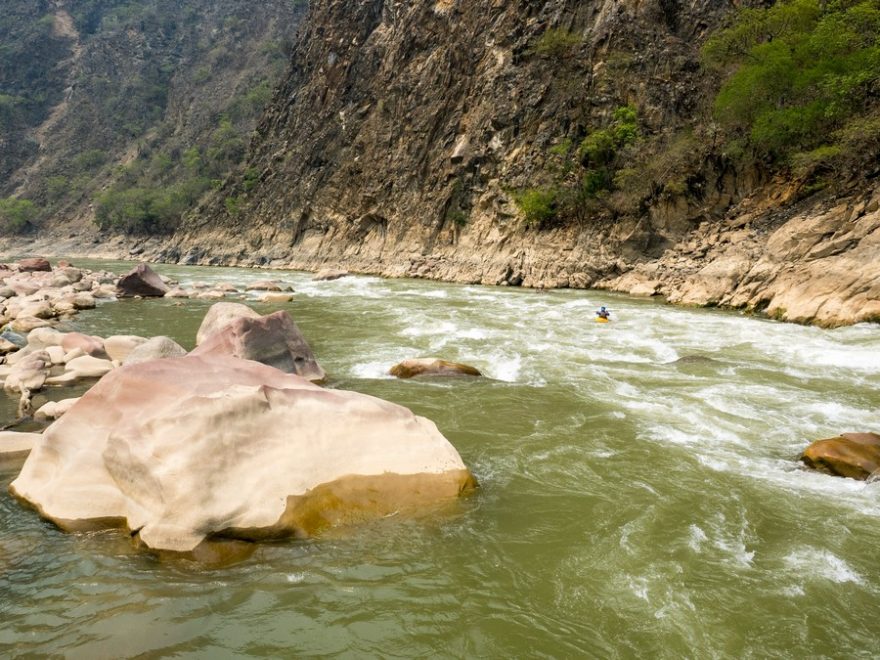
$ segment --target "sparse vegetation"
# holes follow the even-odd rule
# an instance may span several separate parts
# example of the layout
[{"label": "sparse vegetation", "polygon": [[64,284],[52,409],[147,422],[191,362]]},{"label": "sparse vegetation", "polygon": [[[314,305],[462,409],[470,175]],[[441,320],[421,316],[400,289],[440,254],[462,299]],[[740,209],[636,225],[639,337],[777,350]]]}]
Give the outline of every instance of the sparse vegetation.
[{"label": "sparse vegetation", "polygon": [[564,29],[547,29],[537,41],[532,49],[534,53],[542,57],[555,58],[561,58],[571,55],[576,47],[581,44],[582,40],[580,35]]}]

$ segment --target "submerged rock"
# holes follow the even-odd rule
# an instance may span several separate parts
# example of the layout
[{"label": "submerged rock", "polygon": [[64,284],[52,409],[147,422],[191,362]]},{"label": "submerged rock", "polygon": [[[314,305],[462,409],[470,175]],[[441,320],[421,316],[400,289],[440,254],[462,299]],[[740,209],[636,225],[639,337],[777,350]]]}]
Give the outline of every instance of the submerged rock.
[{"label": "submerged rock", "polygon": [[274,367],[284,372],[298,375],[312,381],[322,381],[325,377],[325,372],[318,364],[309,345],[289,314],[283,310],[266,316],[240,316],[223,325],[220,329],[206,336],[192,354],[201,356],[218,355],[227,355],[258,362]]},{"label": "submerged rock", "polygon": [[349,275],[349,272],[345,270],[325,269],[318,272],[313,278],[314,281],[331,281],[343,278]]},{"label": "submerged rock", "polygon": [[820,440],[812,443],[803,453],[801,460],[809,467],[832,475],[864,480],[880,470],[880,435],[873,433],[844,433],[837,437]]},{"label": "submerged rock", "polygon": [[163,297],[170,289],[157,273],[144,263],[137,265],[134,269],[120,279],[117,285],[117,295],[121,297],[132,297],[136,296],[149,297]]},{"label": "submerged rock", "polygon": [[476,484],[458,454],[433,423],[400,406],[358,393],[326,390],[296,376],[250,361],[217,355],[191,356],[123,367],[107,375],[42,435],[10,490],[63,529],[72,531],[110,527],[127,527],[152,549],[191,552],[210,537],[253,540],[311,535],[329,527],[455,498]]},{"label": "submerged rock", "polygon": [[471,376],[478,377],[483,375],[480,371],[471,366],[435,358],[405,360],[391,368],[390,374],[398,378],[407,379],[419,376]]}]

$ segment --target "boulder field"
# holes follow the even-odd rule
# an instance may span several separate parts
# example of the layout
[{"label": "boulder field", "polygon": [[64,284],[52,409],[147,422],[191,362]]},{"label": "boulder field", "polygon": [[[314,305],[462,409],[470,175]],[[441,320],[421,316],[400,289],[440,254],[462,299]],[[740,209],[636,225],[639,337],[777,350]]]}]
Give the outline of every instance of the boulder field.
[{"label": "boulder field", "polygon": [[[324,373],[292,319],[285,311],[262,316],[242,304],[218,303],[207,314],[198,333],[198,348],[189,354],[167,337],[115,336],[106,339],[42,328],[29,333],[25,347],[10,356],[5,386],[21,388],[24,401],[33,387],[87,377],[101,378],[82,398],[50,403],[37,411],[36,419],[56,419],[42,434],[0,434],[0,455],[29,456],[9,491],[63,529],[72,531],[117,527],[129,529],[147,548],[200,555],[216,539],[258,540],[312,535],[326,528],[397,512],[413,511],[435,502],[453,499],[475,487],[475,481],[458,454],[433,423],[400,406],[364,394],[323,388],[309,381],[324,379]],[[52,369],[66,369],[60,376],[51,376]]]}]

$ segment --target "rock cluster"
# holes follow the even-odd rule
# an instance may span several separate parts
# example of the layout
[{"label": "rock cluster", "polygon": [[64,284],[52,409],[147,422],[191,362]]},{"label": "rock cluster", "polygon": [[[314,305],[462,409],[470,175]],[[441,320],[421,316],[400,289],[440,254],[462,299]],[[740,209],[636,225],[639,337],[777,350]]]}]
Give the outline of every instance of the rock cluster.
[{"label": "rock cluster", "polygon": [[[292,320],[282,312],[262,317],[242,305],[219,304],[206,316],[199,334],[199,348],[186,356],[139,361],[138,353],[157,341],[131,337],[99,338],[41,330],[32,332],[17,364],[33,362],[32,371],[45,370],[53,349],[68,343],[78,355],[65,365],[88,359],[82,368],[105,366],[108,373],[81,398],[46,405],[41,414],[59,419],[37,438],[21,434],[0,440],[17,453],[35,445],[11,491],[68,531],[118,526],[129,528],[149,548],[190,553],[214,537],[253,540],[316,534],[326,527],[420,507],[439,500],[455,498],[476,485],[457,452],[431,422],[400,406],[358,393],[324,389],[291,372],[303,371],[313,377],[324,375]],[[242,357],[262,359],[280,368]]]},{"label": "rock cluster", "polygon": [[[108,272],[94,272],[61,263],[53,269],[47,260],[40,258],[29,258],[14,264],[0,264],[0,325],[7,325],[11,331],[21,334],[26,334],[34,329],[53,325],[58,320],[74,314],[81,310],[94,308],[100,299],[113,299],[116,295],[116,276]],[[9,350],[8,344],[0,342],[0,351]]]}]

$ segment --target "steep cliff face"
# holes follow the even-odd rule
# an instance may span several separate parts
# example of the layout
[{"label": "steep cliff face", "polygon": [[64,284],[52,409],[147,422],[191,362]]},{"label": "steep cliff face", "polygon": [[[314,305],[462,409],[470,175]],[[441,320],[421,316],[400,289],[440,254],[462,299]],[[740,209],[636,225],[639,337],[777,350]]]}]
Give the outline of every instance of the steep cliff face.
[{"label": "steep cliff face", "polygon": [[128,0],[61,0],[30,2],[7,2],[0,23],[0,135],[0,195],[31,200],[39,211],[33,225],[43,231],[93,230],[94,204],[99,194],[127,177],[129,186],[161,185],[187,174],[180,153],[194,146],[205,152],[226,118],[229,128],[245,142],[274,86],[286,69],[288,42],[306,8],[305,3],[280,0],[254,3],[237,0],[145,0],[139,3]]},{"label": "steep cliff face", "polygon": [[[593,223],[552,233],[522,230],[510,192],[549,178],[550,150],[566,139],[578,139],[605,122],[617,108],[628,103],[638,108],[642,129],[653,149],[700,116],[706,85],[698,66],[698,44],[730,7],[722,0],[682,3],[661,1],[551,2],[374,2],[315,1],[293,57],[293,70],[259,127],[248,164],[260,171],[259,186],[247,193],[232,181],[222,193],[244,203],[233,216],[218,205],[205,209],[183,241],[193,247],[208,228],[219,235],[209,240],[213,256],[226,260],[262,250],[267,260],[292,258],[304,266],[327,261],[379,272],[421,272],[423,257],[489,261],[478,275],[468,271],[469,280],[538,283],[547,279],[535,259],[525,257],[527,272],[509,260],[524,249],[549,254],[555,263],[561,244],[572,250],[588,236],[605,236],[610,250],[595,250],[577,271],[605,272],[623,248],[639,254],[658,250],[689,225],[684,212],[668,213],[658,206],[649,224],[632,218],[605,224],[601,212]],[[738,191],[736,175],[710,163],[703,169],[705,194],[698,206],[722,211]],[[248,232],[251,244],[221,256],[224,230],[230,236]],[[550,31],[572,41],[541,51],[541,38]]]}]

